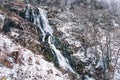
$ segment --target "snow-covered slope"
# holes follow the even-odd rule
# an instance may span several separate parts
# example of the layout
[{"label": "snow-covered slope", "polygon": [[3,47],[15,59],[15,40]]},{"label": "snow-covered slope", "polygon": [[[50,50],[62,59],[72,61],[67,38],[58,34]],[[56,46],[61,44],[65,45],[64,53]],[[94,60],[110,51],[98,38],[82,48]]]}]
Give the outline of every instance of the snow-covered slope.
[{"label": "snow-covered slope", "polygon": [[13,40],[10,39],[6,36],[0,33],[0,79],[5,80],[3,79],[8,80],[67,80],[67,75],[63,75],[62,72],[59,71],[55,68],[53,64],[46,61],[44,59],[42,55],[36,55],[32,52],[21,46],[17,43],[13,43]]},{"label": "snow-covered slope", "polygon": [[[75,80],[120,80],[120,69],[119,71],[120,63],[120,53],[119,55],[120,49],[120,26],[119,28],[120,23],[118,11],[119,6],[115,3],[111,4],[111,0],[110,1],[102,2],[106,0],[68,0],[58,0],[60,1],[55,0],[51,1],[52,0],[46,0],[46,4],[42,0],[39,6],[35,5],[29,5],[25,7],[24,1],[20,5],[18,1],[3,5],[5,10],[0,9],[6,14],[5,18],[1,15],[0,14],[1,22],[1,29],[3,26],[3,30],[0,29],[0,73],[0,79],[6,79],[27,80],[68,80],[66,79]],[[76,76],[68,71],[70,70],[69,66],[79,75],[80,79],[76,79]],[[61,6],[58,10],[57,6]],[[44,4],[46,6],[40,6]],[[109,4],[109,5],[105,3],[108,2]],[[37,18],[35,13],[37,13]],[[32,0],[29,1],[32,3]],[[47,12],[47,14],[43,12]],[[117,0],[113,1],[116,2]],[[67,6],[64,5],[67,4]]]}]

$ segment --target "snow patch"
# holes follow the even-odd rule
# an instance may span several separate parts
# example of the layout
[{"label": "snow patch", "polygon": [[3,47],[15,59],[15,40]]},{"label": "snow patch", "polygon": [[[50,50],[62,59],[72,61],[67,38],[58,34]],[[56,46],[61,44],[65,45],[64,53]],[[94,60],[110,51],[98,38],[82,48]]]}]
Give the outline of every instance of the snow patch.
[{"label": "snow patch", "polygon": [[62,72],[58,71],[54,66],[53,63],[50,63],[44,60],[43,57],[44,56],[39,55],[35,55],[35,54],[19,45],[15,44],[9,39],[5,36],[1,34],[0,35],[0,44],[1,54],[5,54],[3,53],[6,52],[6,54],[11,54],[11,52],[16,51],[18,51],[20,55],[19,54],[20,62],[21,63],[15,63],[13,59],[12,61],[12,57],[10,57],[6,55],[6,56],[13,66],[13,68],[12,69],[8,68],[1,64],[0,65],[0,79],[4,77],[8,79],[7,80],[15,79],[18,80],[68,80],[66,74],[63,75]]}]

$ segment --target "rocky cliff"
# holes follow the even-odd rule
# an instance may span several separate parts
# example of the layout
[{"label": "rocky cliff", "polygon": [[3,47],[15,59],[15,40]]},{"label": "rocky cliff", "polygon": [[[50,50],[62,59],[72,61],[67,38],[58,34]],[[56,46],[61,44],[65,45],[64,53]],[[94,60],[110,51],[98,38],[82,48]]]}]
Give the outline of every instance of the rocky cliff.
[{"label": "rocky cliff", "polygon": [[1,19],[0,26],[1,24],[0,31],[0,55],[1,53],[0,63],[1,67],[0,68],[0,79],[3,80],[7,80],[11,79],[16,80],[49,80],[47,79],[54,80],[54,79],[59,80],[70,79],[70,78],[67,73],[59,69],[59,70],[54,66],[53,61],[52,55],[50,53],[51,51],[48,45],[49,44],[43,43],[41,41],[42,36],[40,31],[36,25],[28,21],[24,18],[24,14],[25,4],[21,2],[10,2],[12,3],[7,3],[0,7],[0,21]]},{"label": "rocky cliff", "polygon": [[[16,80],[49,80],[47,79],[54,80],[119,80],[119,65],[120,40],[119,36],[120,30],[119,26],[120,24],[119,19],[118,8],[118,4],[115,6],[116,3],[112,4],[108,4],[108,1],[104,2],[101,0],[58,0],[60,1],[54,0],[30,0],[29,3],[31,4],[29,9],[29,5],[25,4],[25,1],[22,0],[18,1],[14,0],[14,1],[1,0],[3,4],[0,7],[0,54],[1,52],[0,59],[0,80],[7,80],[11,79]],[[36,13],[32,13],[37,9],[44,10],[47,12],[47,17],[42,16],[42,13],[38,13],[41,18],[36,19],[36,23],[33,17]],[[44,29],[49,27],[50,25],[53,30],[53,34],[49,33],[49,28],[48,30]],[[38,19],[41,21],[41,25],[43,29],[39,26]],[[47,18],[48,20],[49,25],[45,22],[43,21]],[[26,10],[30,11],[29,12],[29,17],[25,15],[28,14]],[[59,60],[64,61],[61,65]],[[51,42],[49,38],[53,38]]]}]

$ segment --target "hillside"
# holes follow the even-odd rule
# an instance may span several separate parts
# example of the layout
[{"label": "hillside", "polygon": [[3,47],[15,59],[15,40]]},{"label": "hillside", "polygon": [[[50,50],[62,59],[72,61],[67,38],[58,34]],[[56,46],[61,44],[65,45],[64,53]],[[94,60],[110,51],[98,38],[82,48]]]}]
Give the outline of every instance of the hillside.
[{"label": "hillside", "polygon": [[120,5],[118,0],[113,1],[113,0],[108,1],[100,0],[58,0],[60,1],[54,0],[31,0],[27,1],[19,0],[21,1],[13,0],[10,1],[6,0],[1,0],[0,13],[0,79],[3,80],[119,80],[120,78],[120,70],[119,72],[120,62],[120,22],[119,7]]}]

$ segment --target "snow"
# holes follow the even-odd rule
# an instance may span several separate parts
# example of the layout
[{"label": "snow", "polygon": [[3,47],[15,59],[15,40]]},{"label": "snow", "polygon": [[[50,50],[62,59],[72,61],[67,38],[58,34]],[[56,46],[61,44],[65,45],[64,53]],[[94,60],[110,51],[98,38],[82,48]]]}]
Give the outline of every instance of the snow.
[{"label": "snow", "polygon": [[[0,53],[1,53],[0,57],[2,57],[2,55],[5,55],[5,59],[6,57],[7,59],[11,64],[12,66],[13,64],[13,68],[11,68],[11,69],[7,67],[0,63],[0,79],[4,77],[8,79],[5,80],[10,80],[14,79],[19,80],[68,80],[66,74],[63,75],[62,72],[58,71],[54,66],[53,63],[50,63],[44,60],[44,57],[41,55],[37,55],[32,52],[29,50],[28,50],[17,44],[15,44],[9,39],[4,35],[0,33],[0,47],[1,51]],[[12,52],[14,51],[18,51],[19,53],[19,57],[20,63],[15,63],[13,59],[13,57],[7,56]]]},{"label": "snow", "polygon": [[120,71],[119,70],[115,70],[115,72],[113,80],[120,80]]},{"label": "snow", "polygon": [[72,34],[72,32],[71,34],[69,30],[73,29],[71,27],[73,26],[70,26],[74,24],[72,23],[68,22],[70,23],[65,23],[63,26],[63,27],[57,29],[63,32],[64,34],[62,38],[64,39],[64,37],[66,41],[71,45],[75,45],[76,47],[80,47],[81,45],[80,41],[77,40]]},{"label": "snow", "polygon": [[5,18],[5,16],[1,14],[0,13],[0,17],[3,21]]},{"label": "snow", "polygon": [[79,49],[77,53],[72,55],[73,56],[77,57],[79,59],[84,62],[86,62],[84,52],[81,52]]},{"label": "snow", "polygon": [[11,30],[10,36],[17,38],[19,35],[19,34],[12,31]]},{"label": "snow", "polygon": [[113,78],[113,80],[120,80],[120,68],[119,70],[120,66],[119,68],[120,64],[120,58],[119,56],[117,66],[113,67],[115,68],[115,71],[113,75],[114,75]]}]

